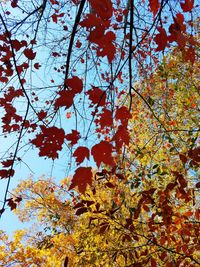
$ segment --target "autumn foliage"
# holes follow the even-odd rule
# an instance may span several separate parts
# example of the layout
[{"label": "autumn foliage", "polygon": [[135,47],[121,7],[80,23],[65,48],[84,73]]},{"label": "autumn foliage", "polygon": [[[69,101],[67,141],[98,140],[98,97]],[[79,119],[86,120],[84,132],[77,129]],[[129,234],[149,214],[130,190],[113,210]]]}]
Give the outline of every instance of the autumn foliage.
[{"label": "autumn foliage", "polygon": [[[150,266],[200,266],[199,226],[200,220],[198,168],[200,160],[198,103],[199,99],[199,31],[198,4],[191,0],[177,1],[148,0],[150,1],[97,0],[43,1],[39,7],[38,2],[34,0],[27,6],[25,1],[12,0],[2,3],[0,21],[3,31],[0,35],[0,59],[2,63],[0,69],[1,94],[0,99],[2,135],[13,142],[8,148],[1,158],[0,178],[8,181],[0,212],[3,217],[8,207],[15,212],[22,222],[34,220],[35,226],[30,230],[17,230],[12,240],[1,230],[0,257],[0,266],[131,266],[135,267]],[[60,182],[50,178],[31,178],[21,182],[13,192],[9,194],[10,181],[17,173],[17,164],[23,162],[24,148],[36,150],[40,157],[57,162],[64,151],[69,151],[67,158],[72,168],[69,176]],[[68,127],[68,120],[73,127]],[[28,161],[23,164],[29,165]]]}]

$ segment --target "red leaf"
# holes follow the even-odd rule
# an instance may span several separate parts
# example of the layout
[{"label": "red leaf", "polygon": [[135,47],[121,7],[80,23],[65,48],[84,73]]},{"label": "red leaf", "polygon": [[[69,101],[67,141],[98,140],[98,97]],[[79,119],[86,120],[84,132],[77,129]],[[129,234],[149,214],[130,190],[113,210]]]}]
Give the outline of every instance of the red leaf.
[{"label": "red leaf", "polygon": [[185,12],[189,12],[193,9],[194,5],[194,0],[185,0],[184,4],[181,0],[180,6],[181,5],[182,10]]},{"label": "red leaf", "polygon": [[81,146],[77,148],[73,154],[74,157],[76,157],[76,160],[77,164],[81,164],[84,160],[86,157],[89,161],[89,149],[85,147]]},{"label": "red leaf", "polygon": [[99,167],[101,163],[103,163],[107,165],[114,166],[114,163],[112,155],[113,145],[106,141],[101,141],[100,143],[93,146],[91,152],[91,153],[93,156],[94,160],[96,163],[98,167]]},{"label": "red leaf", "polygon": [[7,202],[7,204],[11,209],[12,210],[16,209],[17,205],[22,201],[22,198],[21,197],[17,197],[15,198],[11,198],[6,200]]},{"label": "red leaf", "polygon": [[89,36],[88,39],[91,42],[93,42],[97,44],[98,45],[97,52],[97,56],[100,57],[108,56],[107,57],[110,64],[113,60],[116,52],[116,48],[114,44],[112,43],[116,38],[116,36],[114,32],[112,31],[108,31],[105,35],[105,29],[103,26],[100,26],[96,27],[91,31]]},{"label": "red leaf", "polygon": [[176,176],[179,183],[182,188],[188,187],[187,186],[187,182],[183,175],[175,171],[175,172],[172,173]]},{"label": "red leaf", "polygon": [[180,160],[184,163],[182,164],[186,164],[187,162],[187,157],[185,155],[181,154],[179,154],[179,156]]},{"label": "red leaf", "polygon": [[130,112],[126,106],[121,106],[123,107],[118,108],[116,112],[116,116],[115,116],[117,120],[120,120],[122,125],[126,126],[128,122],[128,120],[132,118],[132,116]]},{"label": "red leaf", "polygon": [[18,0],[13,0],[11,1],[11,5],[14,9],[15,8],[19,5],[16,4],[18,4]]},{"label": "red leaf", "polygon": [[34,65],[35,69],[39,69],[41,66],[39,63],[35,63]]},{"label": "red leaf", "polygon": [[47,114],[47,112],[43,110],[42,110],[37,114],[39,119],[40,120],[44,120],[42,119],[46,118]]},{"label": "red leaf", "polygon": [[104,108],[102,113],[100,115],[100,119],[96,121],[100,124],[101,128],[108,127],[112,125],[113,125],[113,123],[112,112],[109,110],[105,108]]},{"label": "red leaf", "polygon": [[97,56],[100,57],[100,56],[102,57],[107,56],[109,64],[110,62],[110,65],[113,60],[116,52],[116,48],[115,48],[114,44],[110,43],[108,44],[107,44],[103,46],[98,48],[97,51]]},{"label": "red leaf", "polygon": [[80,138],[80,133],[78,131],[74,130],[73,129],[71,134],[67,134],[65,138],[69,141],[71,141],[70,145],[73,145],[77,143]]},{"label": "red leaf", "polygon": [[77,210],[75,214],[77,215],[80,215],[84,213],[88,212],[88,211],[87,207],[83,207],[78,209]]},{"label": "red leaf", "polygon": [[89,95],[89,98],[94,106],[96,104],[99,106],[103,106],[105,105],[106,97],[106,92],[98,88],[93,86],[93,89],[92,89],[86,92],[88,93],[85,94]]},{"label": "red leaf", "polygon": [[53,22],[57,23],[58,22],[58,18],[65,16],[64,15],[64,13],[58,14],[54,13],[52,16],[52,18]]},{"label": "red leaf", "polygon": [[167,35],[165,29],[161,27],[158,27],[157,30],[159,31],[159,35],[158,33],[154,38],[154,40],[158,46],[157,45],[156,51],[162,51],[166,48],[168,40],[167,39]]},{"label": "red leaf", "polygon": [[94,12],[100,17],[105,20],[106,20],[110,19],[113,13],[112,3],[111,0],[103,0],[105,1],[99,0],[89,0],[89,1],[91,5],[91,7],[93,11]]},{"label": "red leaf", "polygon": [[8,81],[8,78],[6,77],[0,77],[0,82],[5,83],[9,82]]},{"label": "red leaf", "polygon": [[184,34],[186,30],[186,25],[184,23],[184,18],[183,14],[178,13],[178,15],[177,13],[175,18],[174,16],[174,23],[170,25],[169,30],[170,34],[171,34],[168,38],[168,39],[170,42],[174,42],[174,41],[178,43],[179,48],[183,48],[185,46],[186,42],[186,38]]},{"label": "red leaf", "polygon": [[130,140],[129,132],[127,128],[121,125],[120,125],[112,140],[116,142],[116,146],[117,148],[121,148],[123,144],[124,144],[128,145]]},{"label": "red leaf", "polygon": [[196,188],[200,188],[200,183],[199,181],[196,185]]},{"label": "red leaf", "polygon": [[197,162],[200,162],[200,146],[198,147],[197,147],[193,149],[189,150],[188,155],[191,159]]},{"label": "red leaf", "polygon": [[154,16],[154,18],[157,13],[160,7],[160,5],[159,0],[149,0],[149,4],[150,10],[153,14]]},{"label": "red leaf", "polygon": [[190,61],[192,63],[196,62],[195,61],[196,54],[195,53],[195,49],[191,46],[183,52],[183,54],[185,61]]},{"label": "red leaf", "polygon": [[14,198],[9,198],[11,199],[7,199],[7,204],[10,208],[12,210],[16,209],[17,205],[17,203],[12,199]]},{"label": "red leaf", "polygon": [[6,170],[7,169],[4,169],[0,170],[0,177],[1,179],[8,178],[14,176],[15,171],[13,169],[11,170],[12,169]]},{"label": "red leaf", "polygon": [[58,151],[60,151],[64,142],[65,134],[64,130],[62,128],[60,129],[54,126],[48,128],[42,125],[41,127],[40,125],[41,131],[41,133],[37,134],[35,139],[34,139],[30,142],[35,145],[40,150],[39,155],[42,156],[46,156],[53,159],[58,158]]},{"label": "red leaf", "polygon": [[7,168],[12,166],[13,162],[14,161],[10,159],[2,162],[3,167]]},{"label": "red leaf", "polygon": [[65,81],[65,85],[71,90],[72,90],[74,94],[81,93],[83,89],[83,83],[81,79],[76,76],[72,76],[74,77],[68,79]]},{"label": "red leaf", "polygon": [[115,185],[110,182],[105,183],[105,187],[106,186],[109,188],[115,188]]},{"label": "red leaf", "polygon": [[101,19],[94,15],[95,14],[89,13],[91,14],[87,14],[87,16],[79,23],[82,27],[86,27],[88,29],[95,27],[99,27],[100,24],[101,26],[102,21]]},{"label": "red leaf", "polygon": [[90,167],[78,167],[80,168],[76,169],[75,173],[72,179],[72,182],[69,188],[69,190],[71,190],[75,187],[77,186],[79,191],[79,192],[84,194],[86,190],[88,184],[90,187],[92,184],[92,168]]},{"label": "red leaf", "polygon": [[153,258],[151,258],[151,267],[157,267],[157,263],[155,259]]},{"label": "red leaf", "polygon": [[24,44],[16,39],[14,40],[12,40],[12,44],[14,49],[17,51],[18,51],[24,46],[21,44]]},{"label": "red leaf", "polygon": [[24,50],[24,54],[29,60],[33,60],[35,58],[36,54],[36,51],[35,54],[31,48],[29,48],[31,49],[27,48]]},{"label": "red leaf", "polygon": [[61,96],[55,100],[55,104],[54,105],[55,109],[57,109],[61,107],[65,107],[66,109],[70,108],[73,104],[74,98],[75,95],[73,91],[65,90],[63,90],[57,93]]}]

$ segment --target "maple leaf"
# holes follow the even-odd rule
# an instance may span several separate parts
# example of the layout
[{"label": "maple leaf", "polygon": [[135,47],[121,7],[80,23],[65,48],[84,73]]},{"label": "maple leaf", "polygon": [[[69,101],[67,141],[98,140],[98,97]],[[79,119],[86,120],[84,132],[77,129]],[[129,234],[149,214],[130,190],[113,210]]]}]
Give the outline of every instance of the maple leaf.
[{"label": "maple leaf", "polygon": [[196,162],[200,162],[200,146],[189,150],[188,155],[190,158]]},{"label": "maple leaf", "polygon": [[112,125],[113,125],[113,123],[112,112],[109,110],[105,108],[103,108],[103,110],[101,111],[103,111],[100,115],[100,119],[96,121],[100,124],[101,128],[108,127]]},{"label": "maple leaf", "polygon": [[16,209],[17,205],[17,203],[12,199],[14,198],[9,198],[11,199],[7,199],[7,205],[10,207],[11,211],[15,209]]},{"label": "maple leaf", "polygon": [[79,24],[83,27],[87,27],[85,28],[90,29],[94,27],[97,27],[102,24],[102,20],[98,17],[95,15],[91,13],[89,15],[88,13],[80,23]]},{"label": "maple leaf", "polygon": [[8,178],[14,176],[15,171],[12,169],[13,170],[10,169],[6,170],[8,169],[4,169],[0,170],[0,178],[3,179]]},{"label": "maple leaf", "polygon": [[60,151],[64,142],[65,134],[64,130],[62,128],[58,128],[54,126],[52,127],[47,128],[47,127],[42,125],[43,126],[40,126],[41,129],[41,133],[37,134],[35,139],[34,139],[30,142],[35,145],[40,150],[39,155],[42,156],[46,156],[50,158],[54,159],[58,158],[58,151]]},{"label": "maple leaf", "polygon": [[106,92],[96,87],[92,86],[94,88],[89,90],[85,93],[88,95],[89,95],[89,99],[90,99],[93,105],[103,106],[105,105],[106,97]]},{"label": "maple leaf", "polygon": [[100,17],[105,20],[107,20],[111,18],[113,13],[112,3],[111,0],[103,0],[105,1],[99,0],[89,0],[90,3],[92,8],[96,14]]},{"label": "maple leaf", "polygon": [[35,54],[31,48],[29,48],[31,49],[27,48],[24,50],[24,54],[29,60],[33,60],[35,58],[36,54],[36,51]]},{"label": "maple leaf", "polygon": [[130,112],[126,106],[121,106],[123,107],[120,107],[117,109],[115,117],[116,119],[121,121],[121,125],[122,123],[125,127],[127,125],[128,121],[128,120],[132,118],[132,116]]},{"label": "maple leaf", "polygon": [[13,162],[13,160],[11,159],[7,160],[2,162],[3,167],[7,168],[12,166]]},{"label": "maple leaf", "polygon": [[73,129],[71,134],[67,134],[65,138],[69,141],[71,141],[70,145],[73,145],[77,143],[80,138],[80,133],[78,131],[74,130]]},{"label": "maple leaf", "polygon": [[184,23],[184,18],[183,14],[179,13],[175,15],[177,16],[172,18],[174,19],[174,23],[170,25],[169,29],[170,35],[168,38],[169,42],[177,42],[178,45],[181,49],[185,46],[186,42],[186,36],[185,38],[184,34],[186,30],[186,25]]},{"label": "maple leaf", "polygon": [[116,142],[116,146],[117,148],[121,148],[123,144],[124,144],[128,145],[130,141],[130,137],[129,132],[127,128],[121,125],[120,125],[112,140]]},{"label": "maple leaf", "polygon": [[83,83],[81,79],[76,76],[72,76],[74,77],[68,79],[65,81],[65,85],[69,88],[71,89],[74,94],[81,93],[83,89]]},{"label": "maple leaf", "polygon": [[183,54],[185,61],[190,61],[192,63],[196,62],[195,61],[195,57],[196,57],[194,48],[191,46],[183,52]]},{"label": "maple leaf", "polygon": [[97,56],[101,56],[102,57],[107,56],[109,64],[110,62],[110,65],[113,60],[115,56],[116,51],[116,47],[111,43],[108,44],[103,46],[104,47],[99,47],[97,50]]},{"label": "maple leaf", "polygon": [[19,40],[15,39],[13,40],[12,41],[12,45],[15,50],[18,51],[24,46],[22,44]]},{"label": "maple leaf", "polygon": [[18,197],[14,198],[10,198],[6,200],[7,202],[7,204],[11,209],[12,210],[16,209],[17,205],[22,201],[22,198],[21,197]]},{"label": "maple leaf", "polygon": [[184,163],[182,164],[186,164],[188,159],[187,158],[185,155],[181,154],[179,154],[179,156],[180,160]]},{"label": "maple leaf", "polygon": [[107,56],[109,64],[110,63],[113,61],[116,51],[116,48],[114,44],[112,43],[116,38],[116,36],[114,32],[113,31],[109,31],[105,33],[105,28],[102,26],[98,26],[90,32],[90,34],[88,38],[89,41],[92,42],[96,43],[98,46],[97,50],[97,54],[98,58],[100,56],[102,57]]},{"label": "maple leaf", "polygon": [[193,9],[194,5],[194,0],[185,0],[185,2],[180,1],[182,2],[180,2],[181,7],[184,12],[189,12]]},{"label": "maple leaf", "polygon": [[74,175],[72,179],[71,186],[70,184],[69,190],[71,190],[77,186],[79,191],[79,192],[84,194],[86,190],[88,184],[90,187],[92,184],[92,168],[90,167],[80,167],[78,168],[77,168]]},{"label": "maple leaf", "polygon": [[153,14],[154,16],[154,18],[157,13],[160,7],[160,5],[159,0],[149,0],[149,4],[150,10]]},{"label": "maple leaf", "polygon": [[81,79],[76,76],[72,76],[74,77],[68,79],[65,81],[65,85],[68,89],[67,90],[63,90],[57,93],[61,96],[58,98],[57,98],[54,105],[55,109],[57,109],[60,107],[64,107],[67,109],[73,105],[74,98],[76,94],[81,93],[81,92],[83,89],[83,83]]},{"label": "maple leaf", "polygon": [[59,98],[56,99],[54,105],[55,109],[57,109],[61,107],[65,107],[66,109],[70,108],[73,104],[74,99],[75,95],[73,91],[69,90],[63,90],[59,92],[58,91]]},{"label": "maple leaf", "polygon": [[81,146],[77,148],[73,154],[74,157],[76,157],[76,160],[77,164],[81,164],[84,160],[86,157],[89,161],[89,149],[86,147]]},{"label": "maple leaf", "polygon": [[38,63],[35,63],[34,66],[36,70],[37,68],[37,70],[42,66]]},{"label": "maple leaf", "polygon": [[86,212],[88,212],[88,208],[87,207],[83,207],[78,209],[77,210],[75,214],[77,215],[80,215]]},{"label": "maple leaf", "polygon": [[114,161],[112,156],[112,152],[113,148],[112,144],[106,141],[101,141],[100,143],[93,146],[91,150],[91,153],[98,167],[99,167],[101,163],[103,163],[107,165],[114,166]]},{"label": "maple leaf", "polygon": [[44,120],[42,119],[46,118],[47,114],[47,112],[43,110],[41,110],[41,111],[37,113],[37,115],[39,119],[40,120]]},{"label": "maple leaf", "polygon": [[157,28],[158,32],[159,30],[159,34],[157,34],[154,38],[154,40],[158,46],[157,45],[156,51],[162,51],[166,48],[167,44],[168,41],[166,32],[164,28],[160,27]]}]

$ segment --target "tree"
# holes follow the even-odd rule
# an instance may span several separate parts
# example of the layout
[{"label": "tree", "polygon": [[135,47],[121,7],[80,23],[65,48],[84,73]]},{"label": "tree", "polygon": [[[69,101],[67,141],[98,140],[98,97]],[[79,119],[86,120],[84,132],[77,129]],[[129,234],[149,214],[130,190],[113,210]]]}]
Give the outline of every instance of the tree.
[{"label": "tree", "polygon": [[[0,214],[4,213],[7,204],[14,211],[19,203],[20,219],[29,219],[31,212],[42,222],[47,224],[46,232],[38,230],[38,235],[27,238],[28,246],[23,243],[23,233],[19,232],[14,241],[8,241],[6,236],[2,233],[2,239],[6,245],[2,245],[2,264],[14,264],[21,266],[28,264],[51,266],[55,264],[78,266],[198,266],[199,184],[197,177],[199,157],[198,135],[199,131],[198,120],[198,72],[199,66],[198,5],[191,0],[179,1],[110,1],[84,1],[43,1],[38,7],[38,1],[31,0],[30,5],[14,0],[9,2],[2,3],[0,19],[3,30],[0,39],[2,51],[0,57],[2,63],[0,80],[3,85],[1,92],[0,105],[3,111],[2,122],[2,134],[14,143],[1,158],[2,164],[0,176],[8,182]],[[27,151],[31,148],[37,148],[40,157],[50,158],[54,163],[64,150],[68,149],[74,171],[71,181],[65,186],[59,186],[51,181],[25,182],[20,185],[14,194],[8,197],[9,184],[19,162],[23,162],[24,146]],[[70,130],[66,125],[66,120],[71,120],[75,126]],[[10,251],[15,252],[15,260]]]},{"label": "tree", "polygon": [[[39,180],[30,179],[21,183],[15,190],[14,195],[20,196],[23,200],[15,211],[22,221],[36,219],[36,227],[34,233],[18,231],[13,241],[8,241],[7,237],[2,232],[2,239],[5,244],[1,248],[2,253],[0,259],[3,266],[12,264],[23,266],[31,265],[36,266],[51,266],[55,264],[61,266],[115,266],[199,266],[199,227],[200,211],[198,202],[200,186],[198,180],[199,147],[197,147],[198,112],[197,108],[198,96],[198,75],[199,61],[194,64],[184,62],[181,54],[175,50],[164,59],[151,77],[133,85],[135,90],[140,87],[143,95],[148,94],[148,101],[143,101],[140,96],[136,97],[137,104],[128,125],[131,130],[130,139],[123,154],[116,155],[115,161],[122,164],[108,170],[106,164],[100,172],[93,171],[90,186],[79,182],[76,191],[72,190],[76,184],[76,175],[71,182],[69,178],[65,179],[59,184],[51,179],[47,181],[44,177]],[[120,127],[116,136],[120,136]],[[126,95],[122,102],[126,103]],[[122,139],[118,138],[119,146]],[[166,88],[162,92],[159,88]],[[164,129],[170,127],[168,131]]]}]

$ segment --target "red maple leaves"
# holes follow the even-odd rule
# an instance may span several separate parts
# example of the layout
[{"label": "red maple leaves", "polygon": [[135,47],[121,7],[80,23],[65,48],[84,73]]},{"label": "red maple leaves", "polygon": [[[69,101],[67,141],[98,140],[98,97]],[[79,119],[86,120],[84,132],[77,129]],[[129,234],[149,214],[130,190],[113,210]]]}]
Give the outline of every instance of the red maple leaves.
[{"label": "red maple leaves", "polygon": [[86,94],[89,95],[89,99],[90,99],[93,105],[103,106],[105,105],[106,97],[106,92],[98,88],[93,86],[93,88],[87,91]]},{"label": "red maple leaves", "polygon": [[49,158],[55,159],[58,158],[58,151],[61,151],[63,143],[64,143],[65,133],[63,129],[60,129],[54,126],[48,128],[42,125],[41,127],[40,125],[41,131],[41,133],[37,134],[35,139],[34,139],[30,142],[40,149],[39,156],[45,156]]},{"label": "red maple leaves", "polygon": [[110,25],[110,18],[112,17],[113,11],[112,2],[109,0],[102,1],[98,0],[90,0],[91,9],[91,13],[86,15],[84,19],[80,23],[81,26],[91,30],[90,31],[88,38],[88,40],[96,45],[97,56],[102,57],[106,56],[108,60],[110,64],[113,60],[115,56],[116,52],[116,48],[114,44],[116,37],[114,32],[109,30],[108,29]]},{"label": "red maple leaves", "polygon": [[116,114],[115,116],[116,120],[120,120],[121,124],[126,126],[128,124],[128,120],[132,118],[132,116],[130,112],[126,106],[122,106],[118,108],[117,109]]},{"label": "red maple leaves", "polygon": [[100,143],[93,146],[91,152],[92,155],[98,167],[103,163],[110,166],[114,166],[114,161],[112,156],[113,148],[112,144],[106,141],[101,141]]},{"label": "red maple leaves", "polygon": [[70,108],[73,104],[75,95],[82,92],[83,88],[83,83],[81,79],[76,76],[73,76],[73,77],[66,80],[65,83],[67,90],[65,89],[59,92],[58,91],[59,98],[57,98],[54,105],[55,109],[57,109],[61,107],[65,107],[66,109]]},{"label": "red maple leaves", "polygon": [[33,60],[35,58],[36,54],[36,52],[32,52],[34,51],[30,48],[26,48],[24,51],[24,54],[29,60]]},{"label": "red maple leaves", "polygon": [[76,159],[77,164],[81,164],[84,160],[86,157],[89,161],[89,155],[90,153],[88,148],[86,147],[81,146],[77,148],[73,154],[73,155]]},{"label": "red maple leaves", "polygon": [[160,7],[160,3],[159,0],[149,0],[149,4],[150,10],[153,14],[154,16],[154,18],[157,13]]},{"label": "red maple leaves", "polygon": [[156,51],[164,51],[165,47],[166,48],[168,41],[167,34],[164,28],[160,27],[157,28],[157,29],[159,33],[155,35],[157,36],[154,37],[154,40],[158,46],[157,45]]},{"label": "red maple leaves", "polygon": [[66,135],[66,138],[69,142],[70,140],[70,145],[75,145],[78,141],[80,137],[80,133],[78,131],[74,130],[72,130],[72,133]]},{"label": "red maple leaves", "polygon": [[89,0],[90,3],[92,8],[93,12],[95,12],[97,16],[98,16],[103,20],[108,20],[112,17],[113,11],[112,4],[111,0],[103,0],[105,1],[97,0]]},{"label": "red maple leaves", "polygon": [[86,190],[87,186],[88,185],[92,186],[92,168],[90,167],[80,167],[78,168],[77,168],[74,175],[72,179],[72,182],[69,188],[69,190],[71,190],[75,187],[77,186],[79,191],[79,192],[84,194]]},{"label": "red maple leaves", "polygon": [[184,12],[189,12],[193,9],[194,5],[194,0],[185,0],[183,3],[182,0],[180,4],[182,9]]}]

